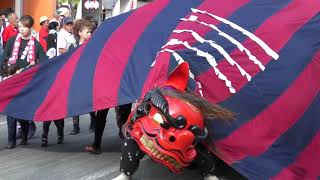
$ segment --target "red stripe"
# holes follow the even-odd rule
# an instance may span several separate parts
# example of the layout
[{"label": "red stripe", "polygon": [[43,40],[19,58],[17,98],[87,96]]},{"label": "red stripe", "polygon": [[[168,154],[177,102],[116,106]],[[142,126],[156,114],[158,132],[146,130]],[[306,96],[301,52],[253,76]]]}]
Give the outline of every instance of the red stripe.
[{"label": "red stripe", "polygon": [[[222,140],[216,142],[216,146],[223,152],[226,157],[235,161],[240,160],[248,156],[257,156],[267,150],[270,145],[275,141],[292,126],[297,122],[308,108],[320,90],[320,83],[319,79],[320,75],[320,51],[318,51],[316,55],[304,70],[289,88],[272,104],[256,117],[243,125],[229,136]],[[303,96],[296,96],[299,94],[303,94]],[[286,111],[283,111],[283,107],[285,107]]]},{"label": "red stripe", "polygon": [[[197,9],[204,10],[208,12],[213,12],[217,15],[225,18],[231,15],[231,14],[242,6],[249,2],[249,0],[223,0],[225,1],[217,0],[207,0],[197,7]],[[212,30],[212,29],[202,25],[196,23],[192,23],[184,21],[182,21],[177,25],[176,29],[187,29],[192,30],[196,32],[203,37]],[[176,34],[178,33],[173,33],[169,39],[179,39],[183,41],[187,41],[191,45],[196,42],[192,35],[188,33]],[[206,15],[191,13],[185,17],[189,17],[191,15],[197,15],[199,21],[207,22],[208,23],[217,25],[220,22]],[[161,76],[153,73],[156,73],[160,71],[151,71],[148,76],[148,78],[145,83],[142,93],[143,95],[152,85],[154,77]],[[170,56],[163,56],[161,55],[157,57],[157,62],[165,61],[169,61]],[[171,49],[175,50],[185,48],[181,46],[176,45]],[[163,76],[166,78],[168,75]],[[164,54],[169,54],[167,53],[161,53]]]},{"label": "red stripe", "polygon": [[314,137],[312,141],[306,148],[298,157],[295,162],[286,168],[281,171],[276,177],[275,177],[271,179],[277,180],[281,180],[285,179],[296,180],[306,179],[311,180],[316,180],[319,175],[320,177],[320,168],[319,164],[320,160],[320,133],[319,131],[315,137]]},{"label": "red stripe", "polygon": [[11,100],[17,96],[32,79],[34,75],[38,72],[39,68],[39,66],[35,66],[35,67],[25,71],[18,75],[16,75],[12,77],[9,79],[5,80],[0,83],[0,90],[1,94],[0,99],[0,111],[3,112]]},{"label": "red stripe", "polygon": [[37,110],[34,116],[34,120],[39,121],[54,120],[62,118],[67,116],[67,107],[69,90],[71,81],[79,59],[86,44],[85,44],[78,48],[80,49],[75,51],[67,61],[65,65],[62,67],[58,73],[56,78],[47,95],[45,99]]},{"label": "red stripe", "polygon": [[[111,36],[108,40],[104,47],[97,63],[96,68],[94,79],[94,89],[93,96],[94,110],[98,110],[113,105],[117,102],[118,89],[120,85],[122,75],[125,69],[127,63],[136,43],[146,28],[152,21],[167,5],[171,1],[167,0],[163,0],[161,1],[156,1],[147,6],[138,9],[131,14],[126,20]],[[112,85],[109,84],[105,82],[112,82]]]},{"label": "red stripe", "polygon": [[[294,34],[297,31],[306,23],[319,12],[319,4],[318,0],[309,0],[307,4],[299,0],[295,0],[283,9],[275,14],[267,20],[258,28],[254,34],[260,38],[276,52],[279,52],[286,44]],[[225,84],[225,82],[217,78],[212,68],[210,70],[199,75],[196,79],[203,83],[204,97],[212,102],[221,102],[232,96]],[[240,74],[238,69],[234,66],[232,66],[225,60],[220,61],[217,67],[223,74],[227,75],[228,78],[237,91],[243,87],[248,83],[247,79]],[[237,49],[229,55],[234,59],[253,77],[260,72],[259,67],[252,62],[245,53],[241,52]],[[273,58],[267,55],[259,45],[248,38],[243,44],[254,55],[266,66]],[[214,91],[212,91],[212,84],[214,84]]]}]

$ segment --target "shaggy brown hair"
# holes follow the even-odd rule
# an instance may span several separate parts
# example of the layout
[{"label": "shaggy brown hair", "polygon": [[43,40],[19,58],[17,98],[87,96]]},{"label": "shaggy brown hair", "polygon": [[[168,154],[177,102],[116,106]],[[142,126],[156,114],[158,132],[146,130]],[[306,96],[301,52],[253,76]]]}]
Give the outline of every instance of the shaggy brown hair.
[{"label": "shaggy brown hair", "polygon": [[89,31],[92,31],[93,27],[93,25],[89,20],[83,19],[79,19],[75,21],[73,28],[73,32],[74,36],[78,39],[80,38],[79,33],[81,31],[85,28],[88,28]]},{"label": "shaggy brown hair", "polygon": [[211,103],[201,97],[197,96],[193,93],[189,91],[182,93],[175,90],[167,90],[160,88],[161,93],[166,96],[176,97],[177,98],[182,99],[190,103],[196,107],[198,108],[205,118],[219,119],[220,120],[231,121],[235,118],[235,114],[232,112],[216,104]]}]

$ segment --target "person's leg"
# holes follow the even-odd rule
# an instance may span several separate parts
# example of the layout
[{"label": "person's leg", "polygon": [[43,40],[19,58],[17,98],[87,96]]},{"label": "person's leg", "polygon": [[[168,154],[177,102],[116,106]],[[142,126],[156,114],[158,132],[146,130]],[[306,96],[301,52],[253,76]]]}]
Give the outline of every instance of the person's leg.
[{"label": "person's leg", "polygon": [[122,133],[122,126],[126,123],[129,116],[131,112],[132,103],[130,103],[128,104],[122,105],[115,108],[116,115],[117,125],[119,129],[119,132],[118,134],[122,140],[124,137]]},{"label": "person's leg", "polygon": [[93,145],[97,148],[101,148],[101,141],[105,126],[106,122],[106,120],[109,109],[103,109],[105,110],[101,110],[97,112],[97,118],[95,134],[95,138],[94,143]]},{"label": "person's leg", "polygon": [[42,147],[46,147],[48,143],[47,136],[48,138],[49,129],[51,122],[52,121],[45,121],[47,122],[43,122],[43,132],[42,136],[41,145]]},{"label": "person's leg", "polygon": [[21,127],[20,123],[15,123],[17,124],[17,128],[16,139],[21,139]]},{"label": "person's leg", "polygon": [[28,136],[29,126],[29,122],[30,121],[26,120],[19,119],[18,121],[20,122],[21,128],[21,140],[20,145],[27,145],[28,143]]},{"label": "person's leg", "polygon": [[90,119],[89,132],[94,132],[95,131],[96,121],[96,112],[92,112],[88,113],[90,114]]},{"label": "person's leg", "polygon": [[58,144],[62,144],[64,140],[64,119],[58,119],[60,120],[55,120],[54,122],[57,128],[57,136],[58,134],[57,142]]},{"label": "person's leg", "polygon": [[109,109],[103,109],[105,110],[101,110],[97,111],[96,122],[95,135],[94,142],[91,146],[87,146],[85,149],[85,151],[96,154],[100,154],[101,152],[101,141],[105,126],[106,122],[106,120]]},{"label": "person's leg", "polygon": [[16,126],[17,122],[15,118],[8,116],[7,115],[7,120],[8,136],[8,146],[5,148],[11,149],[15,147],[16,145]]},{"label": "person's leg", "polygon": [[70,134],[71,135],[75,135],[80,133],[79,118],[79,116],[74,116],[73,119],[73,124],[74,128]]},{"label": "person's leg", "polygon": [[34,135],[36,131],[36,126],[34,122],[33,121],[29,121],[29,128],[28,139],[31,139]]}]

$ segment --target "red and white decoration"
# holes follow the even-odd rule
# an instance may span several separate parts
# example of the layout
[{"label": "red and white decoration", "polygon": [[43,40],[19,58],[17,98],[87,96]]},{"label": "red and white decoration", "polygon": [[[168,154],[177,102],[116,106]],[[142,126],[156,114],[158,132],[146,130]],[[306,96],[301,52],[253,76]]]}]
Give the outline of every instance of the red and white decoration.
[{"label": "red and white decoration", "polygon": [[[21,56],[20,59],[23,60],[27,57],[27,62],[29,62],[31,66],[35,64],[35,38],[36,37],[32,36],[31,37]],[[9,58],[8,64],[9,66],[16,63],[19,55],[18,56],[20,45],[21,45],[22,35],[19,33],[16,38],[14,44],[12,53],[11,58]]]}]

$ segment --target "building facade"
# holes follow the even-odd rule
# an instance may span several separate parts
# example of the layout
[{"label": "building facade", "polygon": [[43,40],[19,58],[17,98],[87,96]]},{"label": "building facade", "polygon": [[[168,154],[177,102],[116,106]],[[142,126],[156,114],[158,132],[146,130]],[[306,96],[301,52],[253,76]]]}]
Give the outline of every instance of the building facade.
[{"label": "building facade", "polygon": [[46,16],[50,18],[51,18],[56,8],[56,0],[1,0],[0,5],[0,9],[11,8],[13,8],[18,15],[19,17],[27,14],[32,16],[35,20],[35,26],[34,26],[37,31],[39,30],[40,26],[39,20],[41,16]]}]

